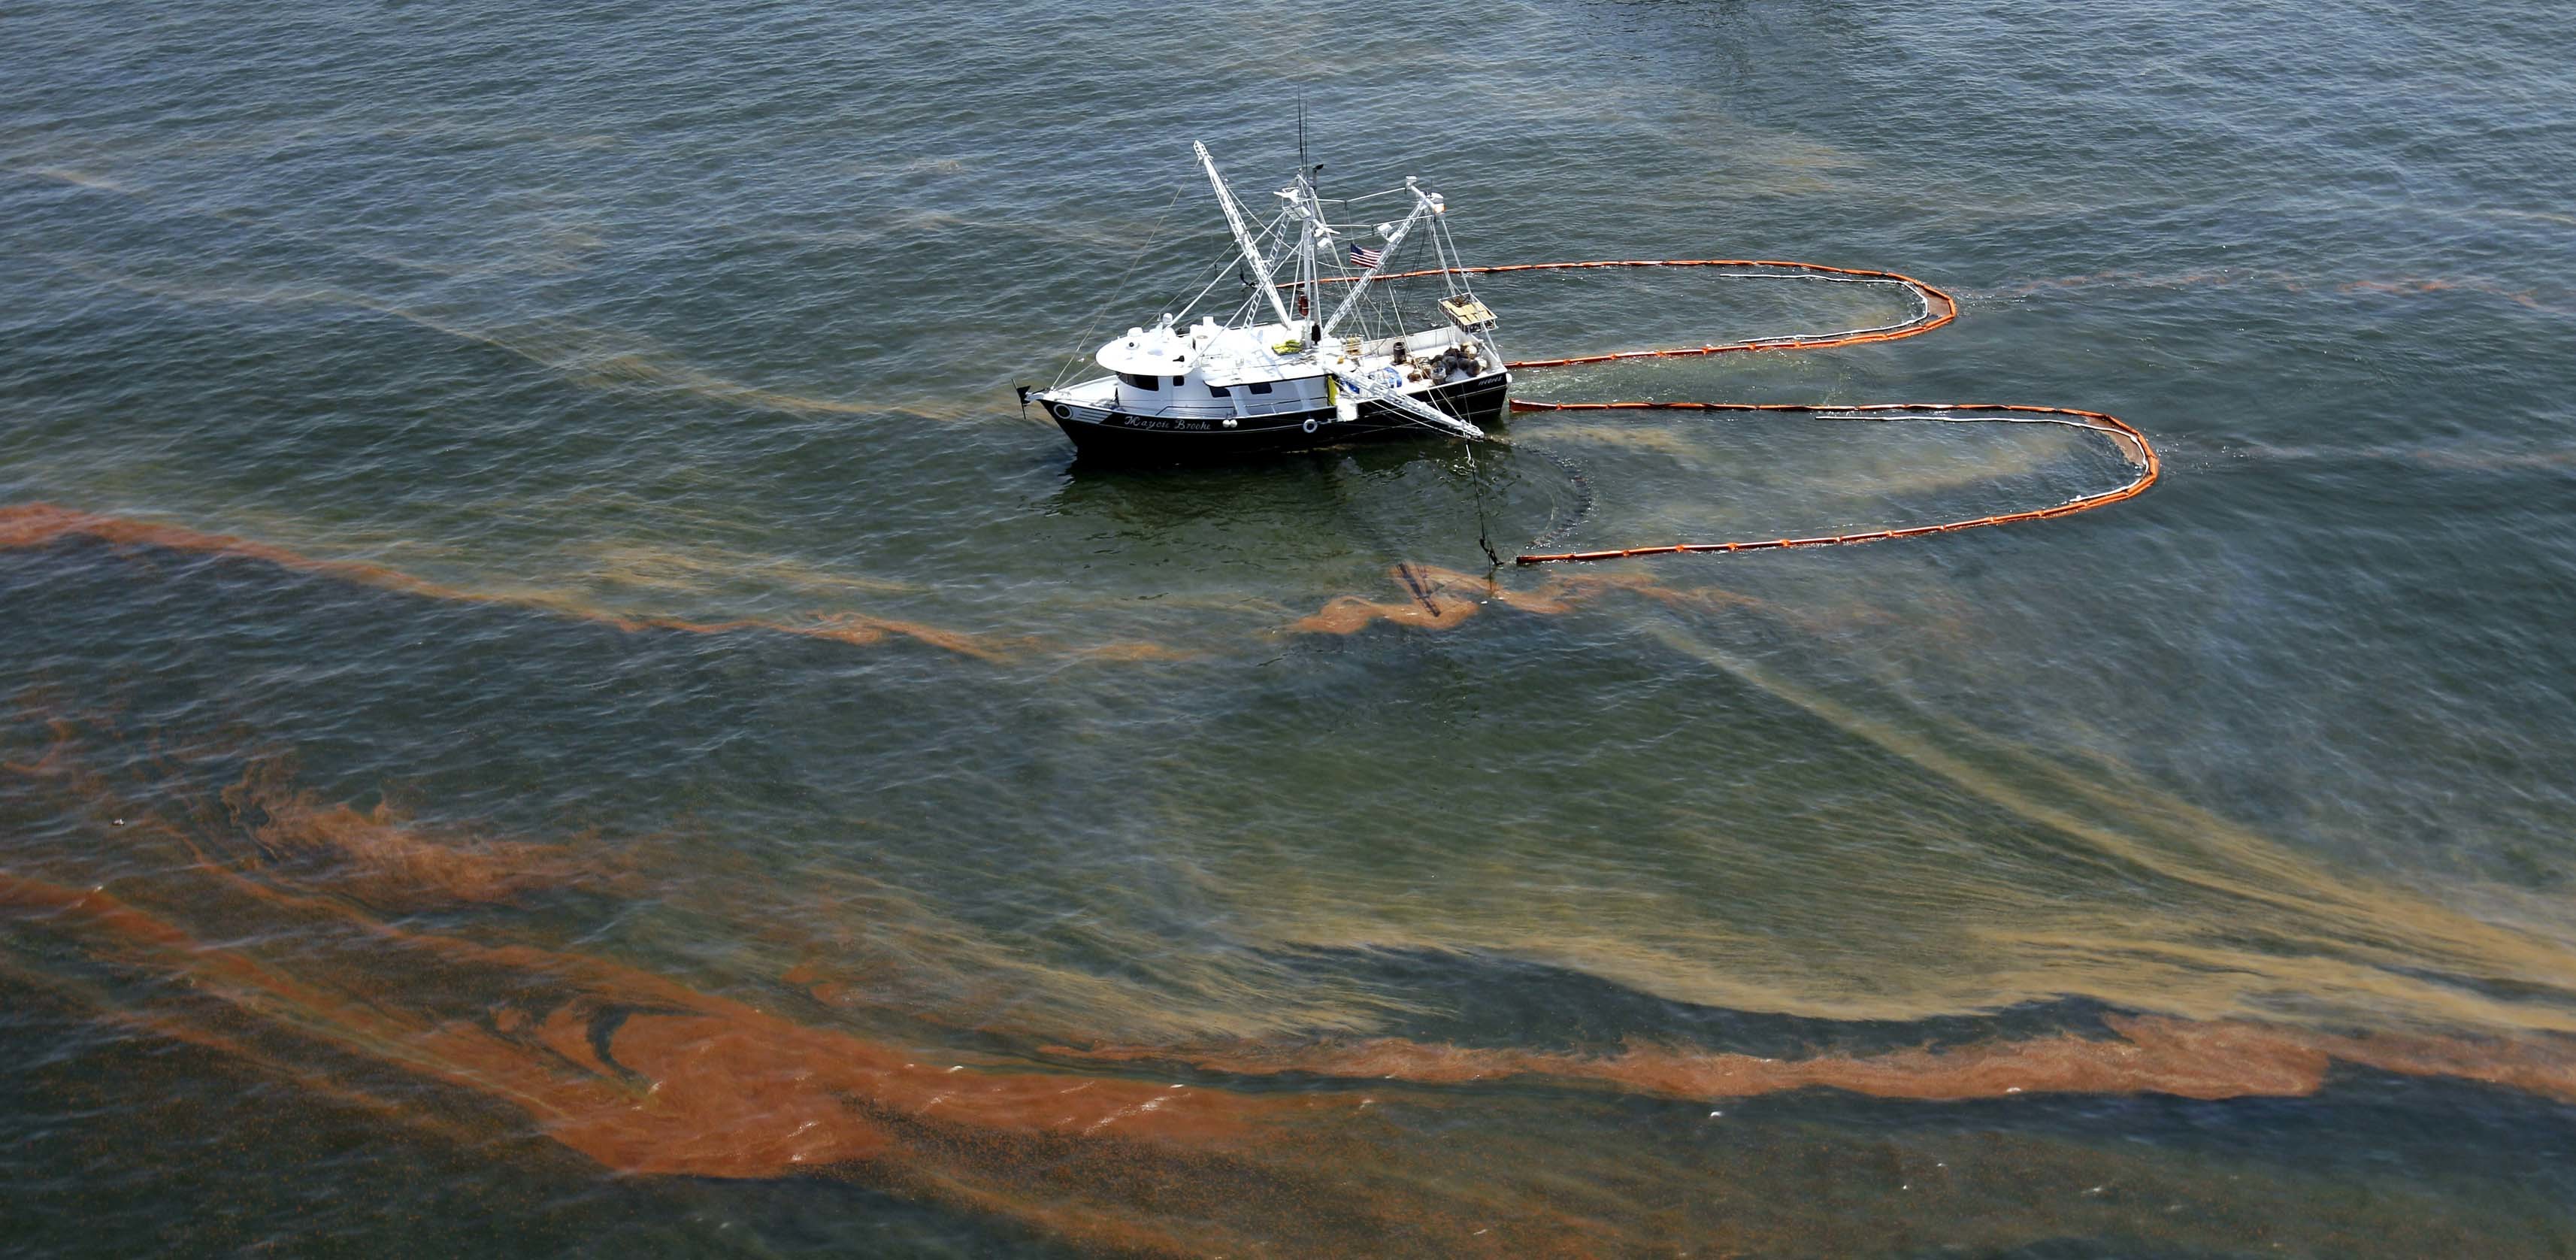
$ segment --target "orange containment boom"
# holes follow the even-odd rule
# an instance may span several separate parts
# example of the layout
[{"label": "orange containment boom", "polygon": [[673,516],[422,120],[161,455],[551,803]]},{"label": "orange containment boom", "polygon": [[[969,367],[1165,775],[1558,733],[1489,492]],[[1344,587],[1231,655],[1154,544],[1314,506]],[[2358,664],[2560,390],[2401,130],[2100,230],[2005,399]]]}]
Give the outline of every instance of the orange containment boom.
[{"label": "orange containment boom", "polygon": [[2069,516],[2123,501],[2141,494],[2161,477],[2160,458],[2142,433],[2114,416],[2092,411],[2013,404],[1935,404],[1903,403],[1842,406],[1705,402],[1628,402],[1562,403],[1514,401],[1515,411],[1682,410],[1804,416],[1813,418],[1882,421],[2007,422],[2063,424],[2111,435],[2136,470],[2131,480],[2114,489],[2083,496],[2050,507],[1916,526],[1807,537],[1699,543],[1680,543],[1577,552],[1518,555],[1518,565],[1594,561],[1679,553],[1759,551],[1873,542]]},{"label": "orange containment boom", "polygon": [[[2112,490],[2081,496],[2051,507],[1915,526],[1806,537],[1656,545],[1576,552],[1518,555],[1520,565],[1604,560],[1679,553],[1760,551],[1873,542],[2069,516],[2133,498],[2155,484],[2161,474],[2160,459],[2145,435],[2112,415],[2086,410],[2014,404],[1889,403],[1839,406],[1682,401],[1560,402],[1515,399],[1514,411],[1681,410],[1853,420],[2052,423],[2088,429],[2112,437],[2136,472],[2129,482]],[[1959,317],[1958,302],[1942,289],[1901,273],[1781,260],[1686,259],[1558,262],[1427,269],[1379,276],[1381,280],[1450,274],[1483,275],[1549,271],[1662,268],[1733,268],[1750,277],[1811,279],[1903,287],[1916,299],[1911,316],[1888,325],[1819,334],[1793,334],[1738,341],[1509,362],[1506,367],[1516,370],[1751,351],[1817,349],[1900,340],[1938,329]]]}]

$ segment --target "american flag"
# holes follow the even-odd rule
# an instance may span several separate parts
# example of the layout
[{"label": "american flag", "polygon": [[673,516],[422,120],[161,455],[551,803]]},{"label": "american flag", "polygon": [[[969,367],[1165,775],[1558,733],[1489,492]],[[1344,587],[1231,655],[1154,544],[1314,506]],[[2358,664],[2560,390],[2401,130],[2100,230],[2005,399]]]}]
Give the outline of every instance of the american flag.
[{"label": "american flag", "polygon": [[1352,265],[1362,268],[1375,268],[1381,264],[1383,256],[1382,251],[1363,248],[1354,244],[1349,251],[1349,259]]}]

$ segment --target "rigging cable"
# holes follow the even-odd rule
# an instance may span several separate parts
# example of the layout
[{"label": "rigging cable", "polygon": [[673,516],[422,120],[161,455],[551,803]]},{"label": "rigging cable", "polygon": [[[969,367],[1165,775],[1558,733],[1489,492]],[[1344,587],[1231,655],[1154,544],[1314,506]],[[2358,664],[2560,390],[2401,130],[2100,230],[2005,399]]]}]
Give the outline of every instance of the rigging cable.
[{"label": "rigging cable", "polygon": [[1188,186],[1188,180],[1175,186],[1174,194],[1122,274],[1110,302],[1098,310],[1079,336],[1074,353],[1068,360],[1050,388],[1058,388],[1082,360],[1081,346],[1091,344],[1090,339],[1102,316],[1123,300],[1129,279],[1133,276],[1137,265],[1153,245],[1169,215]]}]

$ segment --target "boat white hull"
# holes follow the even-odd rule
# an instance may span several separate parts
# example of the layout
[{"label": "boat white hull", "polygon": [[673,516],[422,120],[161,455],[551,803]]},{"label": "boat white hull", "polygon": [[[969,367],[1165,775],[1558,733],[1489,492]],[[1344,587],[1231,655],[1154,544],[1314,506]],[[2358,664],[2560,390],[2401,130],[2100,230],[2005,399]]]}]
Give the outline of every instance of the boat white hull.
[{"label": "boat white hull", "polygon": [[[1217,458],[1329,446],[1379,438],[1447,436],[1383,403],[1360,400],[1345,421],[1332,405],[1237,417],[1154,414],[1090,405],[1039,395],[1038,400],[1083,454],[1151,460]],[[1491,431],[1508,412],[1509,372],[1501,371],[1410,395],[1452,416]]]}]

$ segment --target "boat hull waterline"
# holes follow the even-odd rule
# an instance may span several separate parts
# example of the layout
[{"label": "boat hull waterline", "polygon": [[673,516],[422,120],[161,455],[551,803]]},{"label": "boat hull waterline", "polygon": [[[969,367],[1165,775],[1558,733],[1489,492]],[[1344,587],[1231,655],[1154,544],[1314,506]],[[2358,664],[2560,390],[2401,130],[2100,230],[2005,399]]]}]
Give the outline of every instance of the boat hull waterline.
[{"label": "boat hull waterline", "polygon": [[[1442,436],[1417,419],[1381,402],[1358,400],[1353,420],[1338,420],[1336,407],[1324,406],[1237,417],[1154,414],[1082,406],[1062,401],[1048,401],[1047,411],[1084,456],[1150,459],[1230,458],[1234,456],[1318,448],[1386,438]],[[1510,372],[1499,371],[1474,379],[1434,386],[1411,396],[1457,418],[1490,431],[1508,414]]]}]

